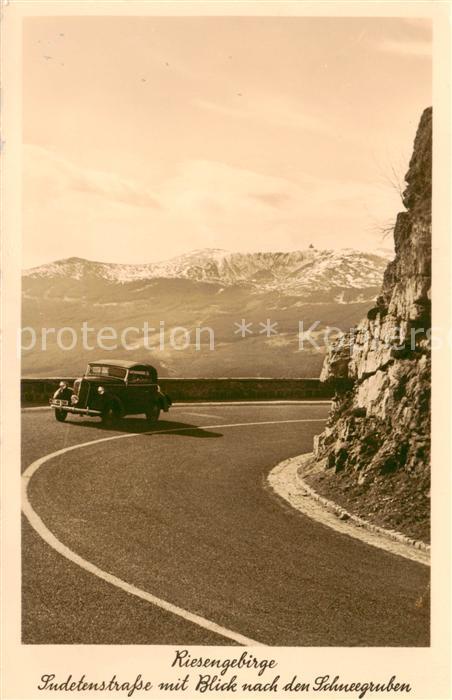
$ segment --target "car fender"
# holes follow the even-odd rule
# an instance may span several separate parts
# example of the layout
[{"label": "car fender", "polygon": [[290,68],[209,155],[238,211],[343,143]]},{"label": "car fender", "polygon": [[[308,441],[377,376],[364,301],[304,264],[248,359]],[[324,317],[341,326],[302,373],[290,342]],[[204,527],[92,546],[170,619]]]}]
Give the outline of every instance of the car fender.
[{"label": "car fender", "polygon": [[118,413],[121,418],[125,413],[123,404],[119,397],[115,394],[110,391],[106,390],[103,396],[103,406],[104,408],[110,405],[117,407]]},{"label": "car fender", "polygon": [[72,394],[73,394],[73,388],[68,386],[64,386],[66,387],[59,387],[54,393],[52,398],[57,399],[67,400],[70,402]]},{"label": "car fender", "polygon": [[161,409],[165,412],[168,412],[169,409],[172,404],[171,398],[166,394],[162,393],[164,392],[159,391],[157,394],[158,398],[158,404]]}]

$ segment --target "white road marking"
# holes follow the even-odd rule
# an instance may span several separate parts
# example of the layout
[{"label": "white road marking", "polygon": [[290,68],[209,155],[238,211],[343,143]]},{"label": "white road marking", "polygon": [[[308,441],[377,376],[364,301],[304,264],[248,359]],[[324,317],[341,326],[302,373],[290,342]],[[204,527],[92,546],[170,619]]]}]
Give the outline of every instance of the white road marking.
[{"label": "white road marking", "polygon": [[[28,497],[28,488],[30,481],[37,470],[50,460],[74,450],[113,440],[125,439],[142,435],[160,434],[187,431],[193,431],[193,427],[185,429],[181,428],[115,435],[97,439],[63,448],[38,459],[29,465],[22,475],[22,510],[32,527],[47,544],[64,557],[99,578],[123,590],[201,627],[245,646],[266,646],[261,643],[219,625],[209,620],[177,606],[154,595],[132,585],[105,571],[78,555],[61,542],[47,527],[33,508]],[[322,422],[326,419],[294,419],[290,420],[199,426],[195,428],[202,430],[212,429],[287,423]]]},{"label": "white road marking", "polygon": [[372,546],[427,566],[430,564],[430,556],[426,552],[404,543],[391,538],[382,531],[378,532],[360,526],[352,520],[340,520],[334,511],[329,510],[325,505],[315,500],[307,493],[298,477],[298,470],[303,463],[303,456],[298,456],[283,461],[274,467],[267,476],[267,484],[276,494],[287,501],[294,508],[308,517],[331,528],[336,531],[354,538]]},{"label": "white road marking", "polygon": [[208,414],[195,412],[185,411],[183,410],[182,412],[184,415],[200,417],[212,418],[216,419],[221,418],[220,416],[212,414]]},{"label": "white road marking", "polygon": [[174,402],[171,408],[182,408],[185,406],[248,406],[283,405],[325,405],[333,403],[331,399],[305,400],[301,399],[297,400],[285,400],[254,400],[232,401],[212,401]]},{"label": "white road marking", "polygon": [[[172,406],[172,410],[177,409],[182,409],[187,406],[261,406],[270,405],[274,406],[297,405],[324,405],[331,404],[331,399],[305,400],[302,399],[298,400],[275,400],[235,401],[219,401],[215,402],[211,401],[173,402]],[[52,407],[48,405],[41,405],[43,406],[27,407],[22,407],[22,412],[29,412],[45,410],[50,410]]]}]

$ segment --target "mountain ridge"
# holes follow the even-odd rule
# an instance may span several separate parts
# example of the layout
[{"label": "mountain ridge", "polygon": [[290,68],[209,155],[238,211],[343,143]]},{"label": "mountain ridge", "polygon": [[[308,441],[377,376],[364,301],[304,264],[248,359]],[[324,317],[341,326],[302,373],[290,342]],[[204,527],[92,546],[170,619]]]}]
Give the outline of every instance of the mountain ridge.
[{"label": "mountain ridge", "polygon": [[99,262],[72,256],[23,271],[24,278],[62,278],[80,280],[88,276],[120,284],[157,279],[186,279],[229,286],[240,284],[263,289],[297,293],[309,287],[325,290],[334,287],[366,288],[378,286],[390,254],[374,253],[352,249],[325,250],[309,249],[289,252],[275,251],[247,253],[232,252],[208,248],[189,252],[165,261],[137,264]]},{"label": "mountain ridge", "polygon": [[[323,346],[323,331],[330,326],[348,329],[372,306],[379,291],[389,256],[348,249],[321,251],[312,248],[307,251],[250,253],[225,253],[217,249],[198,250],[166,262],[135,265],[100,263],[73,257],[26,271],[22,281],[22,323],[25,328],[32,327],[38,336],[39,328],[57,329],[46,340],[45,353],[37,346],[23,352],[23,372],[34,375],[79,372],[79,365],[96,358],[100,349],[95,346],[90,351],[82,346],[79,333],[76,347],[67,351],[60,348],[56,340],[57,330],[69,326],[77,330],[85,322],[95,330],[111,326],[119,335],[128,327],[142,328],[145,321],[155,328],[165,325],[165,348],[154,343],[148,358],[168,376],[318,376],[323,359],[322,349],[314,350],[308,345],[303,351],[299,346],[299,322],[306,329],[315,324],[314,334]],[[215,335],[215,352],[205,345],[198,349],[192,344],[184,351],[173,348],[168,341],[172,328],[184,326],[194,339],[198,327],[208,326]],[[132,348],[118,348],[119,355],[132,358],[144,350],[139,343]],[[262,333],[262,326],[268,319],[276,323],[277,335]],[[253,331],[242,336],[236,329],[243,318]]]}]

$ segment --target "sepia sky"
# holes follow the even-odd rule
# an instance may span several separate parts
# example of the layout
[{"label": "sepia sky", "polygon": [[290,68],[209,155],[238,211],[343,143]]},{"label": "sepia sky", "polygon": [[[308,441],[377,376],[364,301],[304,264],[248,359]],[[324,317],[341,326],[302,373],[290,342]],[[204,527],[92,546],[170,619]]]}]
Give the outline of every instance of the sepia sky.
[{"label": "sepia sky", "polygon": [[221,17],[200,18],[50,17],[24,20],[23,149],[23,265],[29,267],[64,257],[79,256],[101,261],[134,263],[162,260],[197,248],[212,247],[236,251],[303,249],[312,243],[319,248],[352,247],[370,249],[393,244],[381,234],[401,207],[396,181],[406,172],[416,128],[423,108],[431,104],[431,23],[417,19]]}]

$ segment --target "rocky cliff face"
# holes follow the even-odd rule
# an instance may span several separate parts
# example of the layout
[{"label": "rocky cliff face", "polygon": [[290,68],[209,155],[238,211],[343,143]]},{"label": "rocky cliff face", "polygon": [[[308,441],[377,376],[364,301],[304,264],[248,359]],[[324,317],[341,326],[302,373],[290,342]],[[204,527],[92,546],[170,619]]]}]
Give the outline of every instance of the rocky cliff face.
[{"label": "rocky cliff face", "polygon": [[[321,376],[323,381],[334,381],[338,387],[326,430],[316,438],[315,453],[328,471],[347,476],[348,488],[361,487],[361,492],[373,496],[376,508],[387,509],[389,522],[398,525],[389,515],[395,500],[403,496],[413,512],[400,516],[399,525],[406,520],[428,519],[430,459],[430,370],[431,284],[431,219],[432,111],[430,107],[423,113],[415,139],[413,155],[405,178],[407,185],[402,200],[407,211],[399,212],[394,230],[396,257],[387,265],[382,289],[374,307],[353,331],[333,348],[326,357]],[[385,492],[385,503],[378,498]]]}]

